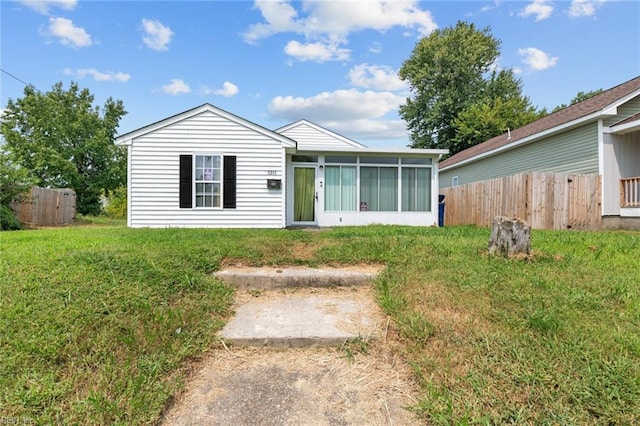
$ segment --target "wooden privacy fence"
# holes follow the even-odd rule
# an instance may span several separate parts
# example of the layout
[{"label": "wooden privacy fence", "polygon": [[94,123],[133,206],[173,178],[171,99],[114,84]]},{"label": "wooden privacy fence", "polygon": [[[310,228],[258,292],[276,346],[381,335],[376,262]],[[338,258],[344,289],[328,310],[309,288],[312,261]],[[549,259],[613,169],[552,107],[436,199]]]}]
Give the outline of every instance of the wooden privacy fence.
[{"label": "wooden privacy fence", "polygon": [[74,221],[76,214],[76,193],[71,189],[50,189],[38,187],[31,187],[29,193],[21,203],[12,203],[11,207],[15,213],[19,221],[28,226],[50,226],[68,224]]},{"label": "wooden privacy fence", "polygon": [[522,218],[534,229],[576,229],[589,230],[600,229],[602,225],[601,206],[601,176],[597,174],[582,175],[572,174],[560,174],[537,172],[528,172],[501,178],[475,182],[457,187],[446,188],[440,191],[445,195],[445,226],[473,224],[485,227],[491,226],[494,216],[506,216]]}]

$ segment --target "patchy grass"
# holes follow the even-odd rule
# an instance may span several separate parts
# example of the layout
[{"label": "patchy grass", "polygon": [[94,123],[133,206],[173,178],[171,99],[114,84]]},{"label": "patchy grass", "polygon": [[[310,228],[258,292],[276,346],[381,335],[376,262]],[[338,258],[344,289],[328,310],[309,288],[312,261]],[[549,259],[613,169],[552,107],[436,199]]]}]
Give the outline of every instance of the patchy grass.
[{"label": "patchy grass", "polygon": [[428,235],[411,237],[411,250],[398,253],[377,286],[381,305],[394,318],[406,348],[405,358],[412,364],[425,394],[416,411],[431,423],[463,422],[496,424],[511,423],[546,424],[634,424],[640,422],[640,250],[640,233],[610,232],[533,232],[534,257],[527,259],[507,259],[485,255],[489,230],[470,228],[454,228],[443,230],[428,230]]},{"label": "patchy grass", "polygon": [[[42,424],[154,424],[181,386],[191,362],[218,344],[214,336],[228,316],[233,291],[211,277],[210,272],[233,262],[253,265],[298,264],[302,265],[384,263],[388,267],[376,282],[378,301],[391,318],[405,358],[413,368],[423,393],[415,412],[429,423],[487,423],[632,424],[640,421],[640,232],[533,232],[534,256],[528,259],[504,259],[485,255],[490,230],[468,227],[440,229],[378,226],[336,229],[322,232],[263,230],[126,229],[118,222],[86,219],[87,226],[0,233],[0,309],[0,416],[33,420]],[[367,349],[358,345],[346,348],[346,357]]]}]

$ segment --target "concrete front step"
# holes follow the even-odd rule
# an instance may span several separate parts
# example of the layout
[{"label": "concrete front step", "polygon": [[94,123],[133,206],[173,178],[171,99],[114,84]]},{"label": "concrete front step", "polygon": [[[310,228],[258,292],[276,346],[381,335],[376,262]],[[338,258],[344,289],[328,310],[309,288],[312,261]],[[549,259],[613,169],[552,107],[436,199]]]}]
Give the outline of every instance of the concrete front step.
[{"label": "concrete front step", "polygon": [[229,268],[214,273],[215,277],[240,289],[256,289],[261,290],[278,288],[311,287],[352,286],[371,284],[375,279],[381,268],[376,266],[367,266],[354,268],[322,268],[288,267],[276,268],[272,267],[250,268]]},{"label": "concrete front step", "polygon": [[370,339],[379,334],[382,313],[376,303],[371,284],[381,268],[372,266],[346,269],[289,267],[283,268],[245,268],[227,269],[216,273],[216,277],[237,288],[235,315],[226,325],[220,334],[224,341],[237,346],[286,346],[291,347],[314,346],[338,346],[357,338]]},{"label": "concrete front step", "polygon": [[261,346],[294,347],[319,346],[339,346],[350,340],[361,338],[367,340],[374,338],[380,333],[381,315],[371,295],[365,301],[361,295],[351,300],[343,294],[294,294],[261,295],[237,307],[233,318],[227,323],[220,334],[224,341],[237,346]]}]

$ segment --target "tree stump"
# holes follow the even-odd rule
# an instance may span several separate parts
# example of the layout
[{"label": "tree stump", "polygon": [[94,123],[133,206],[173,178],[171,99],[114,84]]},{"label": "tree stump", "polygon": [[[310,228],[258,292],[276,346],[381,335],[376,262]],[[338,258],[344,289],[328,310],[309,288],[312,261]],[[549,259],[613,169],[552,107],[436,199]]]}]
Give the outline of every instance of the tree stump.
[{"label": "tree stump", "polygon": [[488,248],[490,254],[497,254],[505,256],[511,256],[520,254],[529,255],[531,252],[531,239],[530,235],[531,227],[525,222],[518,218],[513,218],[498,216],[494,218]]}]

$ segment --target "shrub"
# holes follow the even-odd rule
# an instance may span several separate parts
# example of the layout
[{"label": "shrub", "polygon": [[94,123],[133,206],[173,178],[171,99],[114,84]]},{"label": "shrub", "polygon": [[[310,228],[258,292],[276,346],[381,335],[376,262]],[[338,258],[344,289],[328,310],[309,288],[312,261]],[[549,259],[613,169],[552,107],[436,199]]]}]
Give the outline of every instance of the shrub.
[{"label": "shrub", "polygon": [[126,218],[127,214],[127,187],[120,187],[110,193],[108,197],[105,209],[107,216],[115,218]]},{"label": "shrub", "polygon": [[10,207],[4,205],[0,205],[0,226],[2,231],[13,230],[17,230],[22,229],[22,225],[20,221],[16,217],[13,211]]}]

